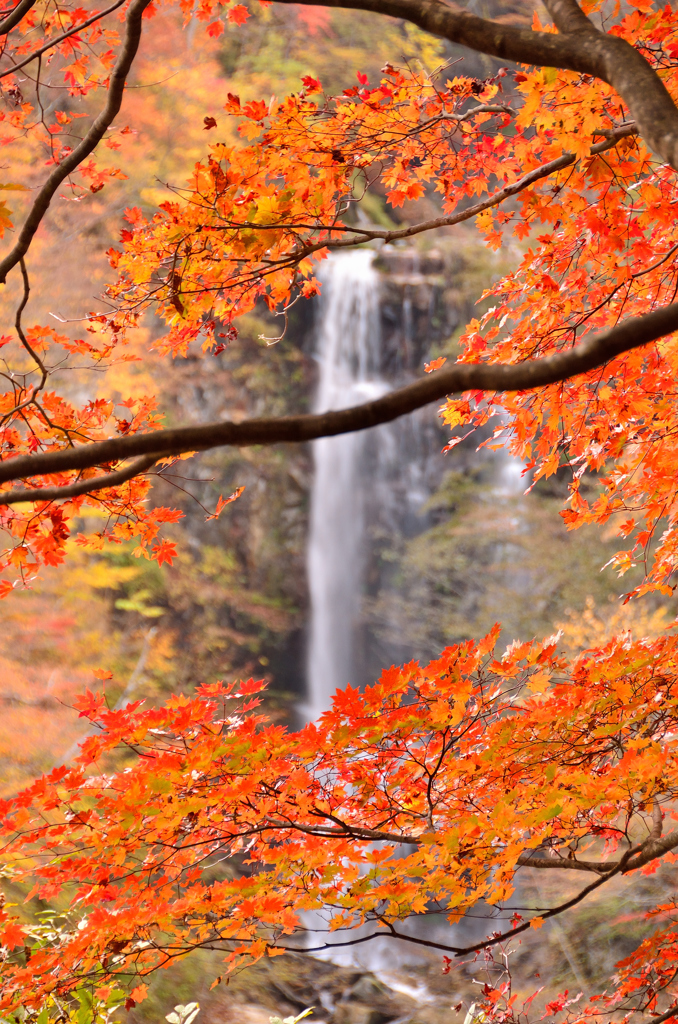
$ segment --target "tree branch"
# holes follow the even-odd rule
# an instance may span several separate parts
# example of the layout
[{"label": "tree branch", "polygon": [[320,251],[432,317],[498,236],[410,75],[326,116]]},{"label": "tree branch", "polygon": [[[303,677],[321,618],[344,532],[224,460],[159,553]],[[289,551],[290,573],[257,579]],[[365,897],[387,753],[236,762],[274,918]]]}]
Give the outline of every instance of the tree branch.
[{"label": "tree branch", "polygon": [[678,831],[673,832],[662,838],[663,816],[659,802],[655,796],[653,801],[652,816],[652,827],[647,839],[630,857],[628,851],[620,861],[579,861],[575,859],[548,858],[536,857],[534,853],[522,854],[516,863],[520,866],[544,869],[577,870],[590,871],[602,874],[620,870],[624,873],[635,870],[656,859],[678,846]]},{"label": "tree branch", "polygon": [[678,1015],[678,1005],[676,1005],[659,1016],[653,1016],[650,1018],[651,1024],[663,1024],[663,1022],[668,1020]]},{"label": "tree branch", "polygon": [[349,838],[357,841],[372,842],[381,842],[406,845],[419,846],[421,841],[419,837],[391,833],[380,830],[348,825],[338,826],[305,826],[293,821],[279,821],[265,818],[259,826],[247,833],[249,835],[271,830],[280,831],[295,831],[323,838]]},{"label": "tree branch", "polygon": [[[600,861],[587,861],[573,859],[542,857],[538,856],[533,853],[520,854],[517,862],[517,866],[541,869],[569,870],[593,872],[599,874],[604,873],[608,870],[610,865]],[[610,862],[614,867],[615,862]]]},{"label": "tree branch", "polygon": [[[609,871],[592,882],[571,899],[553,908],[538,915],[543,920],[547,920],[558,915],[582,902],[589,894],[600,887],[613,877],[630,869],[626,865],[637,851],[633,849],[628,851],[616,865],[612,865]],[[531,928],[531,920],[528,920],[504,933],[496,934],[475,945],[468,947],[461,951],[465,955],[469,953],[480,951],[490,946],[500,943]]]},{"label": "tree branch", "polygon": [[[477,952],[505,941],[528,930],[531,926],[531,919],[503,933],[496,932],[474,945],[462,948],[447,945],[397,932],[391,922],[386,923],[386,929],[360,939],[336,943],[338,946],[353,945],[372,938],[384,936],[391,937],[419,945],[451,952],[458,956]],[[622,870],[627,870],[618,866],[588,885],[568,901],[538,915],[543,920],[555,917],[583,901],[590,893],[600,887]],[[335,943],[327,943],[323,948],[332,948]],[[305,951],[318,951],[313,947]],[[629,851],[627,857],[633,852]]]},{"label": "tree branch", "polygon": [[603,365],[622,353],[649,343],[678,330],[678,302],[662,309],[634,318],[600,333],[587,336],[570,350],[516,364],[456,363],[371,402],[341,410],[276,418],[253,419],[238,423],[226,421],[120,437],[52,452],[10,458],[0,463],[0,483],[47,474],[86,469],[141,455],[165,456],[226,446],[240,447],[300,442],[362,430],[386,423],[454,393],[469,391],[509,392],[530,390],[565,380]]},{"label": "tree branch", "polygon": [[6,34],[21,21],[24,16],[28,13],[38,0],[20,0],[16,7],[9,13],[5,19],[0,22],[0,35]]},{"label": "tree branch", "polygon": [[[587,871],[602,874],[619,867],[620,861],[582,861],[574,859],[537,857],[533,854],[522,854],[517,861],[519,866],[546,869]],[[629,859],[623,868],[623,873],[635,870],[656,859],[678,846],[678,831],[671,833],[662,839],[656,839],[651,836],[642,846],[639,852]]]},{"label": "tree branch", "polygon": [[39,191],[12,249],[0,262],[0,283],[4,283],[9,272],[25,255],[58,187],[96,147],[119,112],[122,102],[126,78],[137,52],[141,35],[143,12],[153,0],[132,0],[126,18],[126,34],[120,55],[111,74],[107,103],[95,120],[82,140],[60,164],[55,167]]},{"label": "tree branch", "polygon": [[84,494],[88,494],[102,489],[115,487],[143,473],[152,467],[157,460],[157,456],[151,455],[141,457],[129,466],[93,479],[82,480],[72,484],[59,487],[52,487],[17,489],[0,494],[0,507],[27,502],[40,502],[69,499]]},{"label": "tree branch", "polygon": [[[656,799],[653,806],[653,827],[645,843],[626,852],[619,861],[611,862],[594,862],[540,859],[531,854],[521,855],[517,862],[518,866],[537,867],[547,867],[594,871],[600,876],[567,901],[538,915],[544,920],[557,916],[582,902],[588,895],[619,874],[625,874],[638,868],[678,846],[678,831],[661,839],[661,812]],[[359,939],[336,943],[338,947],[349,946],[377,937],[386,936],[429,947],[441,949],[459,955],[465,955],[482,950],[511,938],[531,928],[531,919],[503,933],[495,933],[472,946],[461,948],[442,944],[397,932],[391,923],[387,923],[386,930]],[[660,1016],[652,1018],[652,1024],[659,1024],[678,1014],[678,1006]],[[306,948],[307,952],[331,948],[335,943],[327,943],[320,947]],[[419,840],[415,837],[404,841],[418,845]],[[359,838],[368,838],[369,830],[359,830],[366,833]],[[395,837],[389,835],[387,841],[393,841]],[[348,834],[353,835],[352,830],[347,829]]]},{"label": "tree branch", "polygon": [[[43,54],[79,32],[105,17],[123,5],[126,0],[116,0],[118,1],[105,10],[93,15],[88,19],[74,26],[66,32],[52,40],[40,48],[31,53],[23,60],[0,73],[0,79],[4,78],[15,73]],[[32,6],[35,0],[31,0],[30,6]]]},{"label": "tree branch", "polygon": [[559,32],[563,33],[596,31],[595,27],[588,17],[584,14],[576,0],[544,0],[545,5],[551,16]]},{"label": "tree branch", "polygon": [[[535,856],[534,852],[522,854],[517,861],[517,866],[544,869],[587,871],[602,875],[619,872],[626,873],[635,870],[656,859],[678,846],[678,831],[671,833],[662,839],[657,829],[657,805],[656,801],[653,810],[653,827],[647,840],[630,857],[628,851],[619,861],[596,861],[543,857]],[[376,841],[415,846],[420,846],[420,838],[361,827],[356,827],[346,824],[342,827],[329,825],[305,826],[297,823],[265,819],[254,831],[281,830],[296,831],[324,838],[345,838],[368,842]]]},{"label": "tree branch", "polygon": [[[442,0],[326,0],[326,6],[367,11],[409,21],[432,34],[500,59],[543,67],[552,67],[591,75],[610,84],[623,99],[647,144],[663,161],[678,169],[678,111],[664,84],[642,55],[627,41],[598,30],[578,9],[574,0],[553,0],[550,5],[552,15],[559,23],[559,34],[534,31],[495,22],[456,8]],[[318,0],[298,0],[313,7]],[[297,0],[277,0],[281,3],[291,3]]]}]

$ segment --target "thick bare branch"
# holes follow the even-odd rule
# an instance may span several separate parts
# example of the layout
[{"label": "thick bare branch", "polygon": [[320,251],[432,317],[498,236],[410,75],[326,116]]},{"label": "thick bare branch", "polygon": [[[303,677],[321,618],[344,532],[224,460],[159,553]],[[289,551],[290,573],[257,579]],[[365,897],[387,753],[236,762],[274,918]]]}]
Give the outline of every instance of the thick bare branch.
[{"label": "thick bare branch", "polygon": [[[574,859],[539,857],[532,854],[522,854],[518,862],[518,866],[545,869],[585,871],[603,874],[619,866],[619,861],[585,861]],[[635,870],[656,859],[678,846],[678,832],[673,832],[662,839],[649,838],[637,854],[630,858],[623,869],[624,873]]]},{"label": "thick bare branch", "polygon": [[276,418],[253,419],[238,423],[227,421],[119,437],[63,450],[8,459],[0,463],[0,483],[52,473],[86,469],[141,455],[165,456],[226,446],[240,447],[301,442],[370,428],[393,420],[454,393],[472,390],[502,392],[530,390],[565,380],[603,365],[618,355],[678,331],[678,302],[585,338],[571,349],[557,354],[516,364],[456,363],[371,402],[343,410]]},{"label": "thick bare branch", "polygon": [[663,1022],[678,1016],[678,1005],[674,1005],[674,1006],[662,1014],[657,1016],[653,1016],[650,1018],[651,1024],[663,1024]]},{"label": "thick bare branch", "polygon": [[544,0],[546,7],[560,33],[568,33],[580,31],[589,32],[595,29],[594,25],[581,9],[575,0]]},{"label": "thick bare branch", "polygon": [[653,823],[649,838],[651,840],[657,840],[661,838],[663,830],[663,814],[658,799],[655,797],[653,801],[652,818]]},{"label": "thick bare branch", "polygon": [[[661,809],[656,801],[653,807],[653,826],[647,840],[633,852],[624,854],[619,860],[598,861],[582,860],[558,857],[539,857],[533,852],[522,854],[517,861],[517,866],[541,869],[585,871],[603,875],[620,872],[625,873],[635,870],[656,859],[678,846],[678,830],[661,839]],[[420,837],[387,832],[345,824],[322,824],[315,826],[304,826],[297,823],[264,819],[256,831],[271,829],[295,831],[326,838],[345,838],[366,842],[376,841],[416,846],[420,844]]]},{"label": "thick bare branch", "polygon": [[56,191],[62,183],[96,147],[117,115],[121,107],[126,79],[137,52],[141,35],[143,12],[153,0],[132,0],[126,18],[126,32],[120,55],[111,74],[107,103],[95,120],[82,140],[62,162],[56,166],[38,192],[29,213],[20,230],[14,247],[0,262],[0,283],[5,283],[7,274],[24,257]]},{"label": "thick bare branch", "polygon": [[[406,20],[433,34],[486,54],[515,62],[574,71],[593,76],[611,85],[623,99],[646,144],[664,161],[678,170],[678,111],[662,81],[639,52],[626,41],[598,30],[582,13],[576,14],[574,0],[559,0],[551,4],[552,14],[559,23],[559,34],[539,32],[498,23],[458,9],[442,0],[327,0],[327,6],[368,11]],[[318,0],[298,0],[304,4],[315,5]],[[276,0],[281,3],[291,3],[297,0]]]},{"label": "thick bare branch", "polygon": [[543,869],[585,871],[600,874],[605,873],[610,866],[615,866],[615,862],[609,862],[568,859],[559,856],[553,858],[547,856],[543,857],[530,853],[520,855],[517,864],[521,867]]},{"label": "thick bare branch", "polygon": [[6,34],[21,21],[24,16],[29,12],[38,0],[21,0],[14,9],[0,23],[0,35]]},{"label": "thick bare branch", "polygon": [[69,499],[78,496],[117,486],[145,472],[154,465],[157,459],[155,455],[141,457],[125,468],[91,479],[81,480],[75,483],[59,487],[31,488],[16,489],[0,494],[0,507],[29,502],[40,502]]}]

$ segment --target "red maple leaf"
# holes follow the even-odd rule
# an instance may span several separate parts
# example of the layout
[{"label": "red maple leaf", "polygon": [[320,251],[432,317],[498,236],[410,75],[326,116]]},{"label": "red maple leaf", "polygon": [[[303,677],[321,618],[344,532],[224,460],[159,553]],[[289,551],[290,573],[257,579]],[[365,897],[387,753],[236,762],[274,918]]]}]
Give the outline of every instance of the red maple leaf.
[{"label": "red maple leaf", "polygon": [[172,566],[173,560],[177,554],[176,545],[170,541],[163,540],[156,544],[152,550],[152,557],[161,565],[165,562]]}]

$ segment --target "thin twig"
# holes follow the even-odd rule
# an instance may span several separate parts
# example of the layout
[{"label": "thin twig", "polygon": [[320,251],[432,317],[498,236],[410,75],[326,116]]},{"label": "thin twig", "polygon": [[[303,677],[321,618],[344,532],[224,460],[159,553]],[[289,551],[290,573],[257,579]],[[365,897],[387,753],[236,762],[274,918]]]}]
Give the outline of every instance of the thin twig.
[{"label": "thin twig", "polygon": [[111,75],[107,102],[82,140],[62,162],[54,168],[38,192],[30,211],[20,230],[15,244],[12,249],[0,262],[0,283],[5,283],[7,274],[24,257],[56,191],[63,182],[97,146],[119,112],[122,102],[126,79],[137,52],[141,36],[143,13],[153,0],[132,0],[126,16],[127,30],[123,46]]},{"label": "thin twig", "polygon": [[[108,8],[101,12],[91,16],[89,19],[74,26],[66,32],[61,35],[30,54],[23,60],[0,73],[0,79],[4,78],[15,73],[43,54],[79,32],[105,17],[123,5],[126,0],[116,0],[116,2]],[[31,0],[28,9],[33,6],[35,0]]]}]

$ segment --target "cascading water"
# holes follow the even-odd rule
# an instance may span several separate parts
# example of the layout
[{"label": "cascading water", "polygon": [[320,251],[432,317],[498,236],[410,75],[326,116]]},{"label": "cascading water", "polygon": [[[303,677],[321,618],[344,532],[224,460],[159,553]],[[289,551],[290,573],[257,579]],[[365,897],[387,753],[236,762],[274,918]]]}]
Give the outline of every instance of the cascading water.
[{"label": "cascading water", "polygon": [[[311,612],[308,660],[308,717],[315,717],[330,706],[333,693],[353,679],[354,622],[360,603],[364,519],[361,496],[360,469],[367,435],[363,432],[317,440],[313,446],[314,468],[307,559]],[[374,253],[367,249],[333,256],[324,267],[316,357],[319,363],[319,386],[314,409],[319,412],[359,404],[386,392],[387,386],[380,376],[379,277],[372,265]]]},{"label": "cascading water", "polygon": [[[375,530],[386,536],[413,536],[425,528],[425,503],[450,464],[439,453],[434,409],[372,431],[320,439],[313,444],[314,476],[312,484],[307,562],[311,609],[308,657],[308,696],[303,715],[311,720],[329,708],[335,690],[373,679],[368,661],[377,669],[409,656],[407,630],[400,627],[396,608],[387,613],[391,633],[379,650],[357,649],[357,623],[361,618],[367,554],[373,549]],[[413,305],[408,284],[404,284],[398,340],[390,346],[390,371],[385,368],[389,352],[381,353],[380,275],[373,265],[374,253],[366,249],[333,256],[324,264],[316,346],[320,382],[314,407],[317,412],[351,406],[381,395],[412,373],[421,358],[413,325]],[[393,985],[389,972],[399,960],[389,939],[379,939],[365,947],[334,949],[326,955],[336,963],[352,964],[380,972]],[[453,934],[445,919],[434,916],[404,923],[401,930],[419,937],[447,944],[461,930],[469,941],[476,941],[487,932],[481,919],[454,926]],[[521,478],[522,464],[503,453],[498,458],[494,501],[505,504],[526,487]],[[317,912],[304,915],[311,946],[328,939],[330,918]],[[411,949],[400,951],[407,962],[415,962],[423,952]],[[419,270],[414,259],[408,273],[414,278]]]}]

